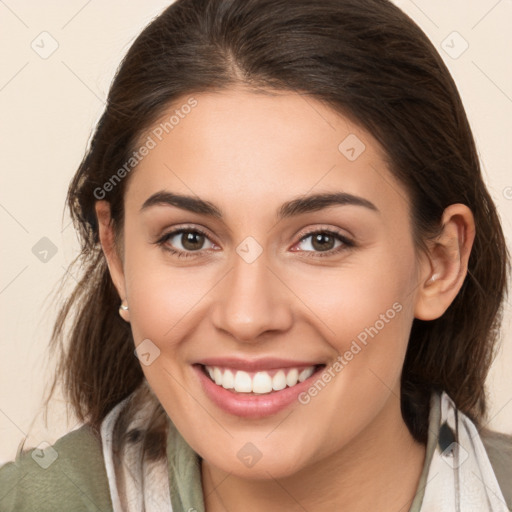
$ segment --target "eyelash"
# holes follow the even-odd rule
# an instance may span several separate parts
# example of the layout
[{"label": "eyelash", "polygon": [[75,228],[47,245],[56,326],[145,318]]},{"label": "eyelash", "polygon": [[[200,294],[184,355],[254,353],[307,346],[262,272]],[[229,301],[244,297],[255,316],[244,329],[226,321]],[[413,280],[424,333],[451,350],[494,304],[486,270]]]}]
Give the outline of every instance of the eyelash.
[{"label": "eyelash", "polygon": [[[338,248],[325,251],[300,251],[306,253],[307,257],[326,257],[333,256],[344,250],[355,247],[355,243],[340,233],[329,229],[318,229],[304,233],[300,238],[298,243],[302,242],[310,236],[318,234],[326,234],[334,237],[342,243]],[[164,234],[155,243],[173,255],[177,256],[179,258],[195,257],[195,256],[202,251],[183,251],[174,249],[165,244],[169,239],[180,233],[197,233],[209,238],[208,234],[199,228],[186,226]]]}]

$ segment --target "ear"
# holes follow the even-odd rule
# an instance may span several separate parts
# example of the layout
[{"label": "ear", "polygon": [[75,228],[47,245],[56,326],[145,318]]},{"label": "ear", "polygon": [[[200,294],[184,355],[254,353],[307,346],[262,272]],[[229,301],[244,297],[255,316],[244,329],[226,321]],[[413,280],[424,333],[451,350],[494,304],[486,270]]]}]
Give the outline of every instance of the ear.
[{"label": "ear", "polygon": [[[123,262],[119,254],[115,244],[115,237],[114,228],[111,216],[110,202],[100,200],[95,203],[95,209],[98,222],[99,236],[102,249],[106,259],[112,281],[121,299],[123,305],[126,305],[126,290],[123,266]],[[120,315],[125,321],[129,321],[129,311],[120,309]]]},{"label": "ear", "polygon": [[441,219],[442,231],[438,237],[429,244],[429,249],[420,272],[421,277],[415,305],[415,317],[421,320],[433,320],[443,315],[457,295],[467,274],[468,262],[475,235],[475,226],[473,214],[467,206],[462,204],[453,204],[446,208]]}]

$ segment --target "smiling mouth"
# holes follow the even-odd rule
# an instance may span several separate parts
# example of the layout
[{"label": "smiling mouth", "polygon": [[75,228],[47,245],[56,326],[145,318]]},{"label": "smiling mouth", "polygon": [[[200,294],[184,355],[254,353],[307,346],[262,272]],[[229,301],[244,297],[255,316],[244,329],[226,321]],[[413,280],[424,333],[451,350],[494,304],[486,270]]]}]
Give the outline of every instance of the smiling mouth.
[{"label": "smiling mouth", "polygon": [[314,374],[323,369],[326,365],[322,364],[307,366],[276,369],[266,371],[248,372],[231,368],[216,366],[201,365],[201,369],[209,378],[213,382],[217,385],[234,393],[260,395],[271,394],[282,390],[288,387],[293,387],[303,382]]}]

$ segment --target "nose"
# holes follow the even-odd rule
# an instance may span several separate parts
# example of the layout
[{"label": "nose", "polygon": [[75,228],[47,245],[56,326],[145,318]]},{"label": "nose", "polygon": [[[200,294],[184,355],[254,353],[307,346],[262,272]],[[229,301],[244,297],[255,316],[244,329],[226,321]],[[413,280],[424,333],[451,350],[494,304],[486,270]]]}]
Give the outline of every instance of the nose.
[{"label": "nose", "polygon": [[249,263],[235,254],[233,267],[219,284],[217,291],[217,295],[212,312],[212,320],[216,328],[228,333],[237,340],[244,343],[256,343],[261,341],[262,335],[271,333],[275,335],[287,331],[291,326],[293,321],[292,308],[292,292],[278,275],[276,271],[269,268],[267,259],[263,254],[254,261]]}]

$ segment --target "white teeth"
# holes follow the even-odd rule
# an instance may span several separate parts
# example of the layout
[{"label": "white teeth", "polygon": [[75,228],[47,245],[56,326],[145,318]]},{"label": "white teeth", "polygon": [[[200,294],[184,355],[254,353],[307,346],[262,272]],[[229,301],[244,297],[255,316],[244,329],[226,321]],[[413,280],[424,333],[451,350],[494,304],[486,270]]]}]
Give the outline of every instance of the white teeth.
[{"label": "white teeth", "polygon": [[289,387],[295,386],[297,383],[302,382],[311,376],[315,370],[315,366],[311,366],[300,371],[296,368],[284,369],[278,370],[272,377],[267,371],[259,371],[252,375],[247,372],[239,370],[235,371],[218,367],[213,367],[205,366],[206,370],[212,380],[218,385],[228,389],[233,389],[237,392],[242,393],[249,393],[266,394],[275,391],[279,391]]},{"label": "white teeth", "polygon": [[298,383],[298,370],[294,368],[290,371],[288,373],[286,377],[286,384],[290,387]]},{"label": "white teeth", "polygon": [[234,387],[234,377],[233,373],[229,370],[226,370],[223,375],[222,378],[222,386],[227,389],[233,389]]},{"label": "white teeth", "polygon": [[219,368],[215,367],[214,369],[213,376],[214,380],[217,385],[221,385],[222,383],[223,378],[221,370]]},{"label": "white teeth", "polygon": [[234,387],[235,391],[242,392],[252,392],[252,380],[250,376],[247,372],[243,371],[237,371],[234,381]]},{"label": "white teeth", "polygon": [[253,379],[252,384],[252,391],[255,393],[267,393],[271,392],[273,387],[272,384],[272,379],[267,372],[257,372]]},{"label": "white teeth", "polygon": [[312,375],[314,371],[314,367],[310,367],[301,371],[298,378],[299,382],[302,382],[308,378]]},{"label": "white teeth", "polygon": [[273,389],[277,391],[285,388],[287,384],[285,374],[283,370],[279,370],[274,376],[272,380],[272,385]]}]

